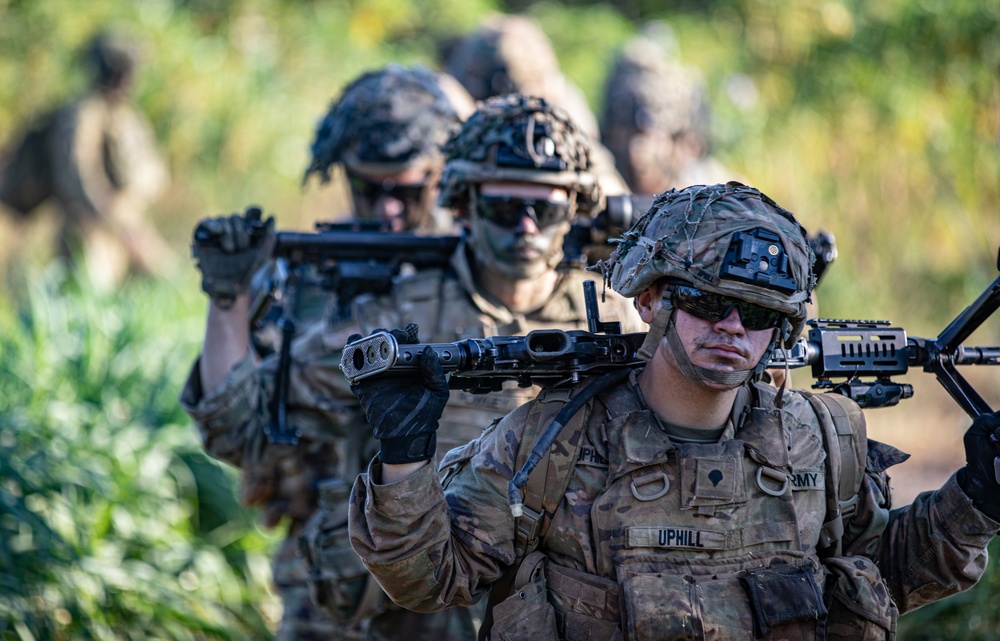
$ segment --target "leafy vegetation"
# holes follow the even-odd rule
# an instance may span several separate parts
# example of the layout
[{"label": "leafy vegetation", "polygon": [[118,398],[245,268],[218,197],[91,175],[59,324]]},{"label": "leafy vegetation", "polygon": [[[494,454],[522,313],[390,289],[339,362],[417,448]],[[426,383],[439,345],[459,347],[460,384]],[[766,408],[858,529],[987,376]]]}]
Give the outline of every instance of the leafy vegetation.
[{"label": "leafy vegetation", "polygon": [[[155,283],[131,285],[126,296],[100,295],[81,282],[66,281],[53,269],[33,281],[22,305],[0,304],[0,565],[0,639],[222,639],[267,638],[277,605],[268,585],[270,574],[268,552],[274,540],[253,528],[253,516],[236,503],[233,473],[203,455],[195,434],[176,401],[177,390],[197,348],[192,339],[198,335],[197,299]],[[171,309],[170,331],[164,331],[161,311]]]},{"label": "leafy vegetation", "polygon": [[[529,0],[146,0],[130,3],[107,0],[0,1],[0,141],[12,140],[20,126],[83,88],[77,53],[97,28],[116,25],[139,37],[144,55],[135,98],[153,122],[173,174],[172,188],[150,215],[178,250],[172,278],[131,283],[115,296],[45,268],[52,226],[43,214],[15,228],[5,219],[8,283],[0,309],[0,639],[267,638],[277,605],[268,587],[267,555],[277,535],[257,532],[251,515],[235,505],[232,471],[206,458],[175,398],[197,348],[203,305],[185,253],[190,231],[198,217],[259,202],[278,216],[279,226],[304,228],[342,204],[334,191],[300,183],[314,124],[348,79],[391,61],[433,65],[439,44],[494,10],[525,10],[552,36],[565,72],[582,88],[596,110],[612,53],[644,20],[667,19],[675,34],[680,58],[704,72],[714,108],[715,154],[728,166],[799,215],[809,228],[827,228],[836,234],[841,255],[820,290],[823,316],[891,318],[916,335],[934,335],[994,278],[1000,212],[1000,5],[972,0],[798,0],[680,0],[669,5],[651,0],[536,2]],[[972,591],[905,616],[900,638],[995,638],[1000,622],[992,602],[1000,592],[995,560],[986,579]],[[890,410],[904,422],[927,420],[917,408]],[[1000,340],[996,322],[979,332],[985,345]],[[958,444],[959,425],[936,438]]]}]

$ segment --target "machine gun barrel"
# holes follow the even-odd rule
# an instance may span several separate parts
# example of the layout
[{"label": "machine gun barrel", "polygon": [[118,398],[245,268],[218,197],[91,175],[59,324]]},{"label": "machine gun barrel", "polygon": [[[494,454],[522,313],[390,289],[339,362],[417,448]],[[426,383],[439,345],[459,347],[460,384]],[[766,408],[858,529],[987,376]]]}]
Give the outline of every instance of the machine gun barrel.
[{"label": "machine gun barrel", "polygon": [[549,386],[578,381],[581,376],[608,372],[612,370],[642,364],[636,355],[644,337],[644,333],[599,335],[581,330],[535,330],[524,336],[502,336],[479,339],[467,339],[452,343],[400,344],[389,332],[377,332],[345,347],[340,366],[350,382],[389,372],[400,374],[418,371],[422,351],[428,347],[436,353],[449,377],[449,387],[475,393],[498,391],[506,381],[514,381],[521,386],[539,385]]}]

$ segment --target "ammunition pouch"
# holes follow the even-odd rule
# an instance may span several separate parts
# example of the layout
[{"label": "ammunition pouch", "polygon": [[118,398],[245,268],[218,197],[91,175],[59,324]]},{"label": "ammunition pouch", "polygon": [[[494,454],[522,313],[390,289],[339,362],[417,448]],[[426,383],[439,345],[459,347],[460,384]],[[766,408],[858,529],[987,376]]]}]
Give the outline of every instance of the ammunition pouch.
[{"label": "ammunition pouch", "polygon": [[555,609],[557,623],[561,638],[577,641],[620,641],[624,638],[621,628],[621,620],[618,586],[616,582],[596,575],[549,563],[546,568],[549,597]]},{"label": "ammunition pouch", "polygon": [[555,612],[549,601],[544,568],[546,559],[542,553],[536,551],[526,556],[519,566],[510,596],[493,607],[493,624],[489,638],[493,641],[555,641],[559,639],[556,628]]},{"label": "ammunition pouch", "polygon": [[830,557],[823,561],[827,573],[825,599],[828,612],[826,623],[826,640],[831,641],[891,641],[895,638],[896,626],[899,614],[877,567],[869,558],[861,556]]},{"label": "ammunition pouch", "polygon": [[774,629],[780,629],[784,634],[789,630],[778,627],[797,623],[805,635],[814,634],[818,623],[827,611],[812,571],[808,564],[788,571],[750,571],[740,579],[750,599],[755,638],[764,638]]}]

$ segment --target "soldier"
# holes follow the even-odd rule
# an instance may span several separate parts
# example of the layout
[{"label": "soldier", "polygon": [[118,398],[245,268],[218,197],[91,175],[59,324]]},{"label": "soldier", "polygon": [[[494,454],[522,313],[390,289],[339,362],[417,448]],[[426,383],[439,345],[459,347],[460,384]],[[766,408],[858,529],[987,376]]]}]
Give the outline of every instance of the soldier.
[{"label": "soldier", "polygon": [[418,67],[408,70],[394,64],[380,70],[364,74],[347,87],[319,124],[312,148],[312,159],[304,178],[317,174],[323,182],[330,182],[333,167],[342,166],[349,187],[356,220],[385,222],[391,230],[442,233],[453,231],[454,224],[451,212],[436,207],[437,185],[443,160],[440,149],[457,127],[474,109],[474,101],[453,77]]},{"label": "soldier", "polygon": [[604,108],[600,123],[602,139],[613,155],[616,166],[634,193],[651,194],[671,188],[680,188],[696,184],[712,184],[736,177],[709,155],[709,132],[710,110],[702,77],[696,69],[681,64],[669,56],[661,36],[655,40],[644,32],[628,41],[616,57],[604,90]]},{"label": "soldier", "polygon": [[605,147],[599,143],[600,133],[597,122],[582,91],[562,73],[551,42],[536,22],[526,16],[516,15],[497,15],[485,19],[477,30],[457,40],[445,51],[443,67],[460,82],[476,100],[484,100],[490,97],[516,93],[540,97],[565,110],[591,140],[593,161],[605,195],[628,194],[626,184],[614,167],[614,159]]},{"label": "soldier", "polygon": [[[317,490],[325,508],[303,528],[311,560],[316,567],[315,596],[335,618],[370,639],[432,638],[473,639],[479,616],[468,610],[454,610],[433,616],[416,615],[389,604],[350,548],[346,526],[346,494],[363,461],[364,447],[334,448],[331,442],[362,443],[371,433],[361,425],[362,415],[339,368],[340,351],[351,334],[413,321],[422,324],[427,340],[444,341],[501,334],[516,334],[544,327],[586,327],[581,269],[559,269],[562,240],[574,215],[586,215],[600,206],[602,196],[592,173],[587,140],[565,114],[539,99],[511,97],[485,102],[445,147],[446,161],[440,183],[440,206],[460,213],[468,230],[468,241],[457,248],[450,269],[421,271],[401,278],[388,297],[361,296],[354,301],[352,318],[311,326],[292,346],[289,421],[302,431],[298,457],[284,456],[282,447],[269,444],[264,436],[274,359],[255,368],[246,353],[246,296],[241,294],[228,312],[212,302],[203,356],[192,372],[182,400],[198,423],[209,451],[246,469],[275,469],[262,500],[296,516],[293,527],[314,509]],[[498,395],[457,394],[449,407],[441,434],[442,448],[461,445],[478,436],[482,424],[506,413],[538,391],[514,389]],[[627,331],[643,328],[634,311],[622,298],[612,297],[607,315],[625,322]],[[402,442],[395,455],[405,457],[411,446]],[[289,544],[280,558],[295,561]],[[292,475],[292,469],[313,466]]]},{"label": "soldier", "polygon": [[[672,29],[664,23],[654,22],[645,26],[641,33],[628,41],[616,57],[604,91],[604,110],[601,117],[601,129],[604,142],[614,157],[616,165],[631,190],[639,194],[653,194],[673,188],[679,189],[691,185],[720,183],[740,178],[710,155],[710,128],[711,112],[703,79],[699,71],[677,61]],[[836,254],[832,234],[822,230],[809,241],[824,249],[826,259],[832,261]],[[785,370],[769,370],[768,375],[776,387],[786,380]],[[814,291],[808,310],[809,318],[817,317],[817,297]]]},{"label": "soldier", "polygon": [[80,260],[97,287],[110,290],[128,273],[160,274],[173,259],[173,252],[155,229],[144,220],[145,209],[162,192],[168,181],[166,166],[158,154],[152,129],[146,118],[129,103],[128,96],[134,78],[136,58],[134,44],[122,34],[109,32],[97,35],[86,48],[85,62],[93,77],[88,93],[43,118],[15,149],[0,180],[0,199],[14,210],[26,215],[51,197],[60,215],[59,255],[70,264]]},{"label": "soldier", "polygon": [[[371,452],[370,436],[359,430],[348,431],[295,417],[294,424],[303,431],[297,445],[273,445],[264,433],[278,362],[276,354],[258,362],[247,346],[252,342],[259,353],[274,352],[275,329],[272,324],[250,334],[250,279],[269,260],[274,219],[268,221],[260,238],[248,233],[249,225],[259,222],[259,209],[246,214],[208,219],[198,225],[205,242],[215,248],[214,258],[195,241],[204,288],[210,299],[204,349],[180,398],[199,429],[210,454],[241,468],[241,499],[244,504],[261,508],[264,525],[271,528],[287,521],[287,536],[274,562],[274,581],[285,608],[277,639],[287,640],[364,638],[361,621],[336,622],[313,604],[307,584],[308,567],[298,553],[298,536],[319,505],[318,486],[321,479],[352,479]],[[443,162],[441,147],[457,129],[473,103],[453,79],[420,67],[408,68],[393,65],[365,74],[347,86],[318,126],[307,173],[328,181],[335,165],[342,165],[351,179],[353,202],[359,219],[387,223],[392,229],[430,232],[454,227],[450,212],[436,207],[437,181]],[[290,346],[297,358],[310,362],[324,358],[328,347],[316,341],[326,327],[330,296],[317,286],[301,290],[295,313],[300,331]],[[313,390],[299,383],[290,390],[291,406],[319,407],[348,423],[357,403],[307,395]],[[355,556],[346,543],[346,555]]]},{"label": "soldier", "polygon": [[[797,340],[814,278],[805,233],[793,215],[753,188],[733,182],[666,192],[626,234],[604,270],[612,289],[633,299],[651,328],[640,351],[647,365],[584,381],[575,387],[546,390],[441,462],[438,472],[424,460],[407,463],[377,458],[354,485],[350,515],[351,540],[369,569],[398,604],[420,611],[471,603],[491,592],[494,639],[891,639],[898,614],[972,586],[985,570],[987,544],[1000,528],[1000,489],[994,468],[1000,420],[994,413],[975,420],[965,437],[968,464],[938,490],[920,495],[910,506],[892,510],[886,469],[907,455],[866,438],[864,416],[847,397],[781,390],[756,381],[771,351]],[[355,390],[381,443],[433,433],[448,394],[440,364],[429,350],[423,354],[423,377],[375,377],[360,381]],[[508,484],[554,416],[565,427],[539,459],[522,494]],[[771,259],[747,264],[740,253],[749,244]],[[567,401],[579,410],[566,417]]]}]

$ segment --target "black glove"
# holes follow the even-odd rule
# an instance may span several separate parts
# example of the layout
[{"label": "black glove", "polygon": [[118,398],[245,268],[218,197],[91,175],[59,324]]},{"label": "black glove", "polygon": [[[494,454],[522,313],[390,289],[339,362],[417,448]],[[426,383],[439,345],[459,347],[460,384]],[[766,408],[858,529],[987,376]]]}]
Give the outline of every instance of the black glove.
[{"label": "black glove", "polygon": [[[449,397],[449,388],[442,365],[436,353],[428,346],[420,355],[420,377],[412,375],[382,375],[359,380],[351,389],[358,398],[381,446],[380,458],[385,463],[395,464],[423,461],[434,457],[438,423]],[[390,332],[400,344],[417,344],[417,326],[411,322],[404,330],[394,329]],[[349,341],[359,339],[359,335]]]},{"label": "black glove", "polygon": [[958,473],[958,481],[963,490],[972,500],[976,508],[995,521],[1000,521],[1000,444],[1000,415],[996,413],[982,414],[974,420],[964,437],[967,465]]},{"label": "black glove", "polygon": [[201,220],[195,228],[192,247],[192,253],[202,274],[202,289],[223,308],[228,308],[239,294],[245,293],[252,277],[269,259],[275,242],[274,217],[261,221],[261,209],[249,206],[244,213]]}]

